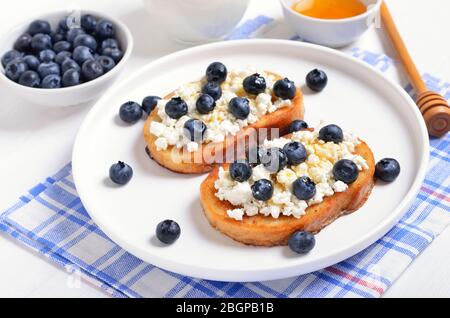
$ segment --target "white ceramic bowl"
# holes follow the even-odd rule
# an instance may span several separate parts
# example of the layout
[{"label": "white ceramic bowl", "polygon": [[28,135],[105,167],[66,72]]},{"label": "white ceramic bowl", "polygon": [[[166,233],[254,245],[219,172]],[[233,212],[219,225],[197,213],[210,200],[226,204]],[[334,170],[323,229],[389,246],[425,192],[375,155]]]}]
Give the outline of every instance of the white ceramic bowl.
[{"label": "white ceramic bowl", "polygon": [[372,24],[378,15],[382,0],[360,0],[367,6],[368,10],[364,13],[354,17],[343,19],[323,19],[315,18],[300,14],[292,9],[293,4],[304,0],[280,0],[283,9],[283,13],[286,21],[293,31],[304,40],[313,43],[335,48],[342,47],[347,45],[353,42],[361,36]]},{"label": "white ceramic bowl", "polygon": [[[120,20],[98,12],[87,10],[81,10],[81,14],[90,14],[98,18],[106,19],[112,22],[115,26],[116,32],[116,36],[120,43],[124,54],[121,60],[111,71],[96,79],[76,86],[53,89],[48,89],[34,88],[23,86],[9,79],[5,76],[3,67],[0,66],[0,85],[7,86],[10,92],[27,101],[33,104],[56,107],[60,107],[76,105],[92,100],[100,96],[107,88],[111,86],[123,68],[130,56],[133,46],[133,39],[130,31]],[[43,19],[49,21],[54,31],[59,20],[69,13],[63,10],[29,18],[0,37],[0,55],[13,48],[13,44],[18,37],[25,32],[31,22],[37,19]]]}]

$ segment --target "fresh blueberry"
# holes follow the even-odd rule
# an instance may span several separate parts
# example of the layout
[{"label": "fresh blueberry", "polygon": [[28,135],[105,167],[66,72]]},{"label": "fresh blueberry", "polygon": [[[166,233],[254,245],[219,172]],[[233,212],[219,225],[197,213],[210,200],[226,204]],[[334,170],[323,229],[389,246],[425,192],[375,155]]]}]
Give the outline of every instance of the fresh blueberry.
[{"label": "fresh blueberry", "polygon": [[287,156],[283,150],[279,148],[275,147],[267,149],[268,150],[260,153],[261,157],[260,159],[265,168],[271,172],[277,172],[281,170],[286,167],[288,163],[288,159]]},{"label": "fresh blueberry", "polygon": [[326,73],[322,70],[314,69],[314,70],[308,73],[306,77],[306,83],[308,87],[312,90],[316,92],[320,92],[321,91],[326,87],[328,80]]},{"label": "fresh blueberry", "polygon": [[119,112],[119,116],[124,122],[132,124],[136,123],[142,116],[142,110],[139,104],[135,102],[131,101],[129,101],[121,105]]},{"label": "fresh blueberry", "polygon": [[33,51],[37,53],[43,50],[52,48],[52,44],[51,37],[47,34],[39,33],[35,35],[34,35],[31,42],[31,47]]},{"label": "fresh blueberry", "polygon": [[180,227],[177,222],[176,222],[172,220],[164,220],[157,225],[156,230],[156,237],[163,243],[167,244],[171,244],[173,243],[180,237],[181,231]]},{"label": "fresh blueberry", "polygon": [[65,17],[63,17],[58,23],[58,29],[61,31],[67,32],[69,30],[70,26],[72,26],[74,21],[73,20],[71,17],[67,16]]},{"label": "fresh blueberry", "polygon": [[190,119],[185,122],[184,127],[184,133],[187,138],[192,141],[198,142],[203,140],[207,129],[206,125],[200,120],[194,119]]},{"label": "fresh blueberry", "polygon": [[119,49],[115,48],[106,48],[102,50],[102,55],[111,57],[114,61],[116,64],[121,60],[123,56],[123,52]]},{"label": "fresh blueberry", "polygon": [[97,20],[94,16],[87,14],[81,16],[81,26],[86,32],[90,33],[94,33],[96,29],[97,21]]},{"label": "fresh blueberry", "polygon": [[48,49],[47,49],[40,51],[38,54],[39,60],[44,63],[46,63],[54,61],[55,57],[56,57],[56,53],[52,50]]},{"label": "fresh blueberry", "polygon": [[235,97],[230,100],[228,107],[228,109],[230,112],[235,118],[243,120],[247,118],[250,113],[250,108],[248,99],[244,97]]},{"label": "fresh blueberry", "polygon": [[81,71],[81,69],[79,65],[73,60],[69,58],[68,57],[61,65],[62,73],[66,73],[69,69],[74,69],[79,72]]},{"label": "fresh blueberry", "polygon": [[264,78],[260,74],[256,73],[247,77],[243,80],[243,87],[245,91],[249,94],[257,95],[264,92],[266,88],[266,82]]},{"label": "fresh blueberry", "polygon": [[68,87],[78,85],[80,84],[80,78],[81,76],[79,71],[75,69],[69,69],[65,72],[64,73],[62,79],[62,86],[64,87]]},{"label": "fresh blueberry", "polygon": [[64,51],[71,51],[72,45],[70,42],[66,41],[57,41],[53,46],[53,50],[57,53]]},{"label": "fresh blueberry", "polygon": [[294,181],[293,186],[293,192],[297,199],[302,200],[307,200],[313,198],[316,193],[316,189],[315,184],[310,178],[306,176],[303,176]]},{"label": "fresh blueberry", "polygon": [[53,62],[49,62],[47,63],[41,63],[38,68],[38,72],[40,76],[42,79],[51,74],[60,75],[60,66],[57,64]]},{"label": "fresh blueberry", "polygon": [[52,42],[52,43],[56,43],[61,41],[65,41],[66,38],[64,33],[58,32],[52,32],[50,35]]},{"label": "fresh blueberry", "polygon": [[156,106],[158,102],[161,98],[157,96],[148,96],[143,99],[142,104],[141,106],[143,111],[149,115],[153,111]]},{"label": "fresh blueberry", "polygon": [[230,177],[234,180],[238,182],[242,182],[246,181],[251,177],[252,173],[252,168],[248,161],[242,160],[240,161],[234,162],[230,165],[229,169]]},{"label": "fresh blueberry", "polygon": [[66,35],[66,39],[71,43],[73,43],[73,42],[78,35],[85,34],[85,31],[83,29],[76,27],[77,28],[73,28],[69,29]]},{"label": "fresh blueberry", "polygon": [[32,37],[30,34],[26,33],[24,34],[23,34],[17,38],[14,44],[14,49],[20,52],[30,52],[31,50],[31,43]]},{"label": "fresh blueberry", "polygon": [[263,201],[267,201],[272,197],[274,189],[273,188],[272,182],[266,179],[260,179],[255,182],[251,187],[252,192],[253,196],[256,200]]},{"label": "fresh blueberry", "polygon": [[333,175],[335,180],[341,181],[347,184],[350,184],[354,182],[358,177],[359,171],[357,166],[353,161],[346,159],[342,159],[335,163],[333,167]]},{"label": "fresh blueberry", "polygon": [[275,95],[276,96],[284,100],[288,99],[291,100],[295,97],[296,93],[296,90],[295,83],[287,78],[286,78],[276,81],[273,87],[273,91]]},{"label": "fresh blueberry", "polygon": [[39,59],[36,56],[32,55],[27,55],[23,58],[23,62],[27,64],[29,70],[37,71],[38,67],[39,67],[40,63]]},{"label": "fresh blueberry", "polygon": [[19,79],[19,84],[25,86],[37,88],[40,87],[40,78],[38,74],[34,71],[27,71],[23,73],[22,74]]},{"label": "fresh blueberry", "polygon": [[104,74],[105,73],[106,73],[113,69],[115,66],[116,65],[114,61],[111,57],[107,56],[99,56],[94,59],[103,67]]},{"label": "fresh blueberry", "polygon": [[95,79],[103,75],[104,73],[102,65],[97,61],[95,60],[86,60],[82,65],[82,67],[81,72],[84,79],[88,81]]},{"label": "fresh blueberry", "polygon": [[72,54],[72,58],[80,65],[81,65],[86,61],[90,59],[94,59],[94,57],[90,48],[83,46],[79,46],[75,48]]},{"label": "fresh blueberry", "polygon": [[116,39],[112,38],[110,38],[103,40],[101,43],[101,51],[102,51],[107,48],[116,49],[120,49],[120,45],[119,43]]},{"label": "fresh blueberry", "polygon": [[295,120],[289,125],[288,132],[288,133],[292,133],[294,132],[303,130],[308,128],[308,124],[305,121],[301,120]]},{"label": "fresh blueberry", "polygon": [[51,74],[49,75],[48,75],[42,80],[41,87],[44,88],[49,89],[60,88],[62,84],[61,81],[62,81],[60,76],[59,75]]},{"label": "fresh blueberry", "polygon": [[220,62],[213,62],[207,67],[206,72],[207,81],[210,82],[214,82],[221,83],[225,81],[227,76],[227,69],[225,65]]},{"label": "fresh blueberry", "polygon": [[377,163],[375,169],[375,174],[376,178],[386,182],[391,182],[395,180],[397,178],[401,171],[399,162],[396,160],[392,158],[384,158]]},{"label": "fresh blueberry", "polygon": [[121,161],[118,161],[118,163],[112,165],[109,170],[109,175],[111,180],[115,183],[121,185],[123,185],[129,182],[133,175],[133,169],[127,164]]},{"label": "fresh blueberry", "polygon": [[113,23],[107,20],[101,20],[96,24],[95,34],[99,39],[103,39],[110,38],[114,37],[115,33],[115,31]]},{"label": "fresh blueberry", "polygon": [[293,141],[294,142],[287,143],[283,148],[283,150],[287,157],[289,166],[290,165],[297,165],[305,161],[307,156],[307,153],[305,148],[303,144],[299,142]]},{"label": "fresh blueberry", "polygon": [[188,107],[185,101],[184,101],[179,97],[174,97],[166,103],[165,110],[166,113],[169,117],[174,119],[178,119],[187,114],[188,110]]},{"label": "fresh blueberry", "polygon": [[28,33],[32,36],[33,36],[40,33],[43,34],[50,34],[51,32],[51,27],[48,21],[42,20],[34,20],[29,26],[27,32]]},{"label": "fresh blueberry", "polygon": [[207,114],[214,110],[216,103],[214,99],[210,95],[206,94],[201,94],[198,98],[196,102],[196,107],[197,111],[201,114]]},{"label": "fresh blueberry", "polygon": [[73,46],[74,48],[80,46],[85,46],[89,48],[93,51],[96,51],[97,47],[97,42],[93,36],[86,34],[80,34],[75,38],[73,42]]},{"label": "fresh blueberry", "polygon": [[319,139],[324,140],[322,141],[328,142],[341,143],[343,140],[343,133],[342,129],[338,126],[333,124],[325,126],[319,130]]},{"label": "fresh blueberry", "polygon": [[55,58],[55,62],[61,65],[68,59],[71,59],[72,55],[72,53],[68,51],[62,51],[58,53],[57,53]]},{"label": "fresh blueberry", "polygon": [[214,100],[218,100],[222,95],[222,91],[219,83],[215,82],[207,82],[202,88],[202,93],[210,95]]},{"label": "fresh blueberry", "polygon": [[305,254],[312,250],[314,248],[315,244],[315,239],[314,235],[309,232],[305,231],[298,231],[293,233],[290,237],[288,241],[288,245],[293,252],[300,254]]},{"label": "fresh blueberry", "polygon": [[28,67],[26,63],[25,63],[20,59],[15,59],[8,63],[5,68],[5,75],[10,79],[16,82],[17,82],[22,74],[28,70]]},{"label": "fresh blueberry", "polygon": [[11,50],[9,51],[8,51],[2,56],[1,61],[2,66],[5,67],[10,62],[16,59],[19,59],[23,57],[23,53],[20,52],[16,50]]}]

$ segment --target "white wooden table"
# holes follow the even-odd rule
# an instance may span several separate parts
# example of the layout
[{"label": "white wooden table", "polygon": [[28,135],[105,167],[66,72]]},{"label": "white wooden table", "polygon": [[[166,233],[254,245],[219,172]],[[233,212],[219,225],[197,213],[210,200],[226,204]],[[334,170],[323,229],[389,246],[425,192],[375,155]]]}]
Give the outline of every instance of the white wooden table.
[{"label": "white wooden table", "polygon": [[[81,107],[62,109],[47,109],[28,104],[11,95],[4,87],[0,87],[0,212],[12,204],[22,193],[41,180],[55,172],[70,160],[72,147],[78,128],[91,105]],[[94,1],[82,0],[75,1],[63,0],[14,0],[4,4],[0,13],[0,33],[7,32],[11,27],[25,18],[47,10],[73,8],[74,2],[81,8],[88,8],[100,11],[104,10],[123,19],[129,26],[135,38],[135,51],[123,76],[130,74],[141,66],[156,58],[185,47],[168,39],[161,29],[151,28],[146,13],[140,0],[98,0]],[[4,235],[0,235],[0,297],[108,297],[103,292],[85,283],[74,284],[74,278],[58,267]],[[450,42],[446,31],[450,29],[450,22],[448,15],[450,4],[449,0],[428,0],[425,7],[423,0],[389,0],[389,5],[403,35],[421,69],[432,74],[450,81]],[[450,231],[449,227],[411,265],[401,277],[386,293],[385,297],[450,297]],[[264,8],[271,10],[279,10],[278,0],[253,0],[251,10],[264,12]],[[390,48],[385,47],[386,53]]]}]

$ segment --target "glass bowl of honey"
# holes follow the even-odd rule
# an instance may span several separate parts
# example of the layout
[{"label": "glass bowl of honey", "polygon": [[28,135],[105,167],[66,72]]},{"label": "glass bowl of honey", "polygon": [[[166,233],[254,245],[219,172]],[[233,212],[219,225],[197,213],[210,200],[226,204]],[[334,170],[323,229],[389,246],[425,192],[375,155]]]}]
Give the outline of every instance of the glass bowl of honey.
[{"label": "glass bowl of honey", "polygon": [[309,42],[334,48],[338,48],[346,46],[350,44],[356,40],[373,25],[378,15],[382,0],[280,0],[286,22],[297,35],[303,40]]}]

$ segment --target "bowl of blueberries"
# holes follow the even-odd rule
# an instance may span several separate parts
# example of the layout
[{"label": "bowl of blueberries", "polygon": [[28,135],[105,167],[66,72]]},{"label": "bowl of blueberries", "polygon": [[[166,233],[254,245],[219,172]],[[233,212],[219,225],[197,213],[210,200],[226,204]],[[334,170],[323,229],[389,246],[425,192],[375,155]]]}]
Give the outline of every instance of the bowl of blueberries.
[{"label": "bowl of blueberries", "polygon": [[1,59],[0,76],[1,85],[8,85],[12,92],[33,104],[60,107],[80,104],[99,97],[115,80],[125,65],[131,53],[133,46],[133,40],[130,31],[123,23],[116,19],[97,12],[85,11],[69,14],[63,11],[59,11],[35,18],[21,24],[0,39],[0,55]]}]

